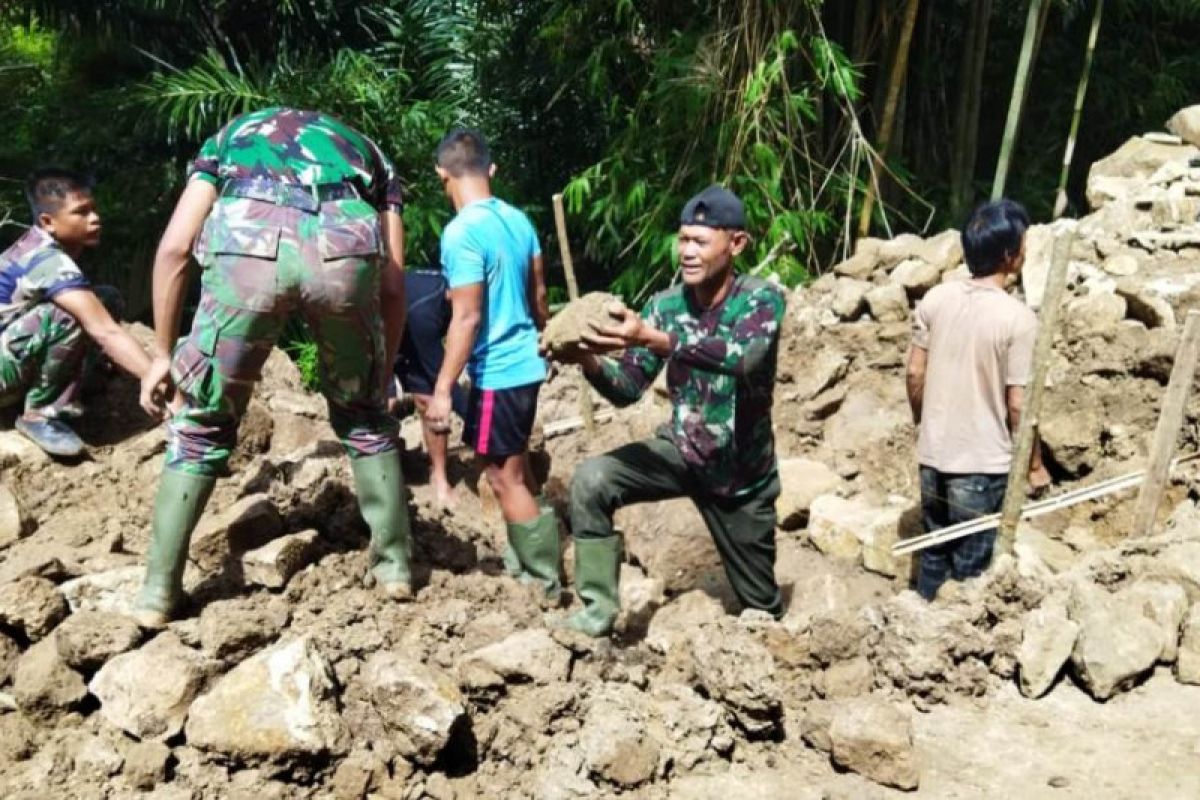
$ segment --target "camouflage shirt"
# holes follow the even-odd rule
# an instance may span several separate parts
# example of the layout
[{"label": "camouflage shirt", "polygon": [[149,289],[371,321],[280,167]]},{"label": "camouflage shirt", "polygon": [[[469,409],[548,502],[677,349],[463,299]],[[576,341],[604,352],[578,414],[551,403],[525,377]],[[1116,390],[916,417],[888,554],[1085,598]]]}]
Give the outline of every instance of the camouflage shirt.
[{"label": "camouflage shirt", "polygon": [[779,333],[786,302],[781,290],[764,280],[740,274],[723,302],[709,310],[698,307],[687,289],[679,285],[654,296],[640,314],[647,323],[671,336],[672,354],[665,359],[643,348],[630,348],[619,358],[601,358],[602,371],[591,380],[598,391],[617,406],[636,402],[665,364],[673,415],[667,433],[702,486],[713,495],[730,498],[755,490],[776,471],[771,411]]},{"label": "camouflage shirt", "polygon": [[337,119],[321,113],[274,106],[234,118],[204,143],[197,158],[190,165],[188,177],[195,175],[220,187],[224,180],[256,177],[307,185],[343,182],[354,182],[364,198],[378,209],[400,210],[403,204],[402,188],[394,167],[374,142]]},{"label": "camouflage shirt", "polygon": [[61,292],[72,289],[90,288],[90,283],[72,258],[63,251],[53,237],[37,226],[31,228],[15,243],[0,255],[0,330],[38,304],[50,301]]}]

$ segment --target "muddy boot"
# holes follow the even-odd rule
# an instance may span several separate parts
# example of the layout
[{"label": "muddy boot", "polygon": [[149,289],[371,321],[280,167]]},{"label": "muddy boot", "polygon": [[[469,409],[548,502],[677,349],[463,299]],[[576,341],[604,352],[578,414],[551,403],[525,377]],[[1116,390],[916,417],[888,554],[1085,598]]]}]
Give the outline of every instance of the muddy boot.
[{"label": "muddy boot", "polygon": [[147,628],[160,628],[165,626],[182,596],[182,581],[191,533],[202,514],[216,481],[216,477],[200,476],[164,468],[157,491],[152,528],[152,539],[147,556],[147,568],[143,586],[136,602],[133,615],[138,624]]},{"label": "muddy boot", "polygon": [[537,519],[527,523],[508,523],[507,530],[509,543],[517,558],[522,582],[541,584],[546,602],[556,604],[561,596],[561,585],[559,577],[560,547],[558,521],[553,511],[543,510]]},{"label": "muddy boot", "polygon": [[406,600],[412,598],[412,582],[410,568],[410,525],[406,505],[400,455],[396,449],[381,454],[351,459],[360,510],[371,532],[370,555],[371,571],[384,594],[395,600]]},{"label": "muddy boot", "polygon": [[[506,574],[514,578],[520,578],[526,574],[522,568],[521,563],[511,543],[506,542],[502,552],[502,561]],[[543,493],[538,493],[534,498],[542,514],[554,513],[554,508],[546,499]]]},{"label": "muddy boot", "polygon": [[584,604],[584,608],[567,618],[564,625],[592,637],[607,636],[612,630],[620,609],[619,582],[621,555],[620,537],[615,535],[602,538],[578,538],[574,539],[575,555],[575,579],[576,591]]}]

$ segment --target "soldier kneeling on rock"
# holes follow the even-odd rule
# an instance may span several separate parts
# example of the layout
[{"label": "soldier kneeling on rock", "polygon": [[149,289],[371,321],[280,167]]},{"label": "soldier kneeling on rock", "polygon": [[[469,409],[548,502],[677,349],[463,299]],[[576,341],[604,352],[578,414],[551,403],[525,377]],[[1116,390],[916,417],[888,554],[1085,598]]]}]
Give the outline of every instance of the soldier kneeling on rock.
[{"label": "soldier kneeling on rock", "polygon": [[[619,610],[618,583],[621,547],[612,525],[612,515],[620,506],[684,496],[692,499],[707,524],[735,593],[743,605],[780,617],[784,611],[781,594],[774,575],[776,499],[780,492],[771,416],[779,333],[786,302],[782,291],[762,279],[734,272],[734,260],[748,245],[743,204],[736,194],[713,185],[691,199],[682,210],[678,239],[682,283],[652,297],[640,314],[620,305],[611,310],[612,324],[595,329],[576,347],[554,352],[555,359],[580,364],[591,385],[618,407],[635,403],[665,367],[672,412],[670,423],[653,439],[632,443],[581,463],[573,478],[570,491],[570,515],[576,556],[575,581],[584,608],[568,619],[566,625],[595,637],[610,633]],[[615,359],[601,354],[623,350]]]}]

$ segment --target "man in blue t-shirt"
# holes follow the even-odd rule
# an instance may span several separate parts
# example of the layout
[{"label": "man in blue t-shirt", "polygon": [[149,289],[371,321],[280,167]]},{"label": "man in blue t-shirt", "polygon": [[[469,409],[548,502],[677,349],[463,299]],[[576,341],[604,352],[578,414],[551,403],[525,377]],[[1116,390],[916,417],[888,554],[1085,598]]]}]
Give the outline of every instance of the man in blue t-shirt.
[{"label": "man in blue t-shirt", "polygon": [[507,525],[508,540],[519,561],[523,579],[540,583],[549,599],[556,600],[560,591],[558,526],[552,511],[540,508],[529,476],[527,447],[536,412],[537,393],[546,375],[545,362],[538,356],[538,332],[548,317],[540,247],[532,224],[522,212],[492,195],[490,182],[495,170],[485,138],[475,130],[454,128],[438,143],[436,171],[457,213],[441,235],[441,260],[450,290],[452,310],[443,363],[424,417],[436,428],[447,429],[453,388],[464,367],[472,380],[463,437],[484,462],[487,479],[495,493]]}]

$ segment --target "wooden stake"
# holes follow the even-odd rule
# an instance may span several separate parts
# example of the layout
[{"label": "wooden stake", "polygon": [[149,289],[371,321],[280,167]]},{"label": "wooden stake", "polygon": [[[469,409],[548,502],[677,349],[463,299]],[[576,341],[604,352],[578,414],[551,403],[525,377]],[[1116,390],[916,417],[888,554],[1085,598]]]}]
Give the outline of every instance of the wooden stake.
[{"label": "wooden stake", "polygon": [[1057,327],[1062,295],[1065,289],[1070,251],[1076,232],[1072,229],[1057,236],[1039,314],[1039,326],[1035,343],[1033,361],[1033,373],[1025,391],[1024,402],[1000,518],[998,553],[1011,553],[1014,545],[1016,529],[1026,494],[1029,464],[1035,440],[1045,381]]},{"label": "wooden stake", "polygon": [[1186,401],[1195,375],[1197,356],[1200,351],[1200,311],[1192,310],[1187,313],[1182,335],[1177,349],[1169,382],[1152,442],[1146,479],[1139,492],[1134,518],[1134,537],[1145,537],[1152,533],[1158,508],[1166,485],[1171,461],[1184,417]]},{"label": "wooden stake", "polygon": [[[567,233],[562,193],[555,193],[552,197],[552,201],[556,225],[557,236],[566,279],[569,299],[573,301],[579,299],[579,294]],[[580,415],[589,438],[595,431],[595,422],[590,384],[581,371],[578,381]]]}]

